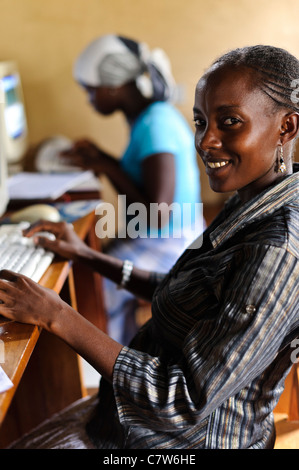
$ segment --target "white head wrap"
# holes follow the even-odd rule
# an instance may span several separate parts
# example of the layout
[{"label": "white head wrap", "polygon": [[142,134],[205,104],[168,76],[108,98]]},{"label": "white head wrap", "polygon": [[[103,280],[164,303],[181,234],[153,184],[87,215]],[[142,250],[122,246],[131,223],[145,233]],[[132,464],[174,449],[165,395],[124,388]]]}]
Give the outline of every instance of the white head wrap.
[{"label": "white head wrap", "polygon": [[175,82],[172,75],[170,61],[162,49],[155,49],[151,52],[145,43],[139,43],[133,40],[110,34],[98,38],[91,42],[83,51],[78,58],[74,66],[74,76],[77,81],[83,85],[118,87],[134,80],[138,88],[145,97],[157,100],[164,100],[171,99],[175,88]]}]

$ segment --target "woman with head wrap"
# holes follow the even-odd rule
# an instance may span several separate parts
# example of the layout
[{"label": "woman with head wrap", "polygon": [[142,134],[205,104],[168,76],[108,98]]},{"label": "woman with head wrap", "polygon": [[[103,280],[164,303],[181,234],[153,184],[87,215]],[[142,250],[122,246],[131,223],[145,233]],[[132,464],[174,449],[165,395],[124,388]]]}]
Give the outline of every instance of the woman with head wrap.
[{"label": "woman with head wrap", "polygon": [[[93,170],[97,174],[106,174],[119,194],[126,196],[126,204],[142,203],[148,217],[153,204],[167,203],[159,206],[158,226],[148,226],[153,219],[146,219],[146,233],[142,233],[139,226],[138,235],[127,233],[127,239],[117,239],[108,249],[108,253],[123,260],[128,259],[141,267],[168,269],[172,266],[186,246],[193,234],[190,226],[183,219],[181,211],[169,211],[170,204],[176,203],[180,209],[185,203],[189,203],[191,214],[199,220],[200,214],[194,215],[199,208],[200,196],[199,178],[193,134],[183,117],[171,103],[175,92],[175,85],[168,58],[160,48],[150,51],[146,44],[115,35],[105,35],[95,40],[85,48],[76,61],[74,68],[74,77],[87,93],[91,104],[99,114],[108,115],[116,111],[122,111],[130,128],[130,135],[127,147],[120,159],[112,157],[88,140],[81,140],[75,143],[72,149],[63,153],[73,164]],[[137,299],[127,292],[118,290],[108,279],[105,283],[105,294],[109,333],[117,340],[127,344],[136,331],[135,314]]]}]

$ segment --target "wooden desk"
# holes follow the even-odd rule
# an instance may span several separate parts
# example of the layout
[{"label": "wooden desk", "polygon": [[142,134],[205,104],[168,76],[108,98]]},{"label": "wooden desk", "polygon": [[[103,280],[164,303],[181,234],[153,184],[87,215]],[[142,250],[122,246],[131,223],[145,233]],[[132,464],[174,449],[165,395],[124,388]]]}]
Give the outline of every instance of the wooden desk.
[{"label": "wooden desk", "polygon": [[[0,365],[14,384],[13,388],[4,393],[0,394],[0,447],[4,448],[13,440],[17,438],[56,412],[86,394],[81,378],[80,361],[77,355],[71,348],[58,338],[35,326],[9,321],[0,324],[0,339],[4,341],[5,363]],[[105,330],[106,325],[101,286],[101,277],[85,267],[77,265],[73,269],[70,262],[54,260],[40,281],[41,284],[52,289],[96,325]],[[99,241],[95,235],[94,224],[96,219],[92,213],[74,223],[75,230],[81,238],[86,240],[93,248],[100,249]]]}]

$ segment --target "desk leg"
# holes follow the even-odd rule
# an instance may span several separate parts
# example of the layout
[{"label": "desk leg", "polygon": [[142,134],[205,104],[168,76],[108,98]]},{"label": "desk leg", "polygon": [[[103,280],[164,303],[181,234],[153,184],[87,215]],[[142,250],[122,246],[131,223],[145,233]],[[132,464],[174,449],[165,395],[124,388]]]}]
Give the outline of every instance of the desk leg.
[{"label": "desk leg", "polygon": [[[102,277],[87,266],[79,264],[75,264],[73,267],[73,272],[71,276],[69,276],[69,283],[70,293],[74,292],[75,299],[75,305],[72,300],[73,307],[92,323],[102,330],[107,332],[107,325],[105,308],[104,303],[104,297],[102,281]],[[98,251],[101,251],[101,245],[100,241],[96,236],[94,226],[89,232],[86,239],[86,243],[92,248]]]},{"label": "desk leg", "polygon": [[96,273],[95,273],[86,266],[77,265],[73,267],[73,276],[74,290],[76,294],[76,299],[77,311],[97,327],[106,332],[106,316],[103,304],[102,291],[102,278]]}]

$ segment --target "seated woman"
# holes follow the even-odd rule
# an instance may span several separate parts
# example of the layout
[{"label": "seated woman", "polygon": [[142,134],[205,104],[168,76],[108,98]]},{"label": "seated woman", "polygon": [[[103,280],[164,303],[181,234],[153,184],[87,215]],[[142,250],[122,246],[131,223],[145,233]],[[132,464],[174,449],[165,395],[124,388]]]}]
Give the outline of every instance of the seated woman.
[{"label": "seated woman", "polygon": [[[39,325],[62,338],[103,374],[98,396],[75,405],[15,444],[14,448],[42,448],[211,449],[273,448],[275,438],[273,412],[283,388],[284,380],[292,365],[292,341],[299,336],[298,277],[299,182],[298,165],[292,165],[292,156],[299,125],[298,103],[292,101],[292,80],[299,76],[299,61],[286,51],[269,46],[256,46],[232,51],[217,60],[198,82],[195,95],[194,118],[196,131],[195,146],[205,165],[211,187],[217,192],[237,192],[204,233],[202,247],[194,246],[187,249],[170,271],[163,276],[134,268],[125,287],[152,301],[152,318],[141,329],[129,346],[123,346],[89,323],[54,293],[21,276],[8,271],[1,271],[0,292],[0,313],[12,319]],[[42,223],[28,230],[28,236],[42,228],[56,233],[56,242],[38,238],[38,243],[78,262],[86,263],[118,284],[122,281],[122,262],[88,248],[65,223]]]},{"label": "seated woman", "polygon": [[[112,156],[90,140],[84,139],[75,142],[73,147],[63,153],[65,159],[76,165],[93,170],[97,175],[106,174],[119,195],[125,196],[127,205],[140,202],[150,215],[150,208],[157,203],[161,210],[161,216],[156,225],[150,217],[144,222],[149,230],[138,228],[138,238],[135,233],[127,238],[116,237],[106,250],[108,254],[123,260],[128,258],[139,268],[168,271],[173,265],[189,243],[194,230],[193,225],[182,220],[179,213],[185,203],[190,204],[193,217],[201,220],[202,214],[200,210],[200,180],[194,144],[194,135],[185,119],[173,104],[176,87],[169,60],[164,51],[159,48],[151,50],[145,43],[121,36],[109,34],[97,38],[87,45],[76,60],[74,68],[74,77],[86,93],[90,104],[99,115],[108,116],[118,111],[123,115],[129,131],[128,142],[124,151],[120,158]],[[128,344],[138,330],[135,312],[138,305],[137,299],[128,291],[118,289],[109,279],[104,278],[105,304],[108,320],[108,329],[110,336],[123,344]],[[168,213],[168,208],[174,203],[180,210]],[[118,211],[124,210],[127,215],[127,207],[117,207]],[[115,128],[115,139],[119,134]]]}]

